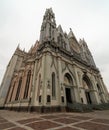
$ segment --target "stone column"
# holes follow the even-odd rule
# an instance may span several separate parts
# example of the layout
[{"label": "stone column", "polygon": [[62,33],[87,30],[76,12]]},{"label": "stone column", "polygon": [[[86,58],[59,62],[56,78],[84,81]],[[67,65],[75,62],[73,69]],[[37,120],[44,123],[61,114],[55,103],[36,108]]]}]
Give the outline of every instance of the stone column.
[{"label": "stone column", "polygon": [[79,81],[78,80],[79,84],[78,87],[80,94],[80,103],[87,104],[87,100],[85,94],[85,90],[83,86],[83,80],[82,82],[83,74],[85,74],[81,71],[79,72],[77,72],[78,79]]},{"label": "stone column", "polygon": [[[58,91],[57,96],[58,104],[62,104],[61,99],[61,87],[63,87],[62,84],[62,71],[61,64],[61,60],[62,59],[58,58],[58,82],[57,93]],[[65,100],[65,94],[64,96],[64,102]],[[63,88],[63,90],[64,90],[64,89]]]},{"label": "stone column", "polygon": [[47,55],[43,54],[42,59],[42,66],[41,70],[42,82],[42,105],[46,105],[46,88],[45,83],[46,69],[46,56]]},{"label": "stone column", "polygon": [[36,91],[38,88],[37,82],[38,80],[37,79],[39,78],[37,72],[37,68],[38,70],[37,65],[38,67],[38,62],[36,58],[34,65],[33,79],[32,82],[32,86],[31,90],[32,88],[31,93],[31,106],[35,106],[37,101],[37,91]]},{"label": "stone column", "polygon": [[98,95],[96,90],[92,90],[90,91],[91,99],[93,104],[99,104],[100,102]]},{"label": "stone column", "polygon": [[90,93],[91,95],[91,99],[93,104],[99,104],[100,102],[100,100],[97,92],[95,79],[94,76],[91,76],[91,83],[93,87],[93,88]]},{"label": "stone column", "polygon": [[[81,95],[81,99],[82,97],[81,101],[83,104],[87,104],[86,94],[85,93],[85,88],[84,90],[83,85],[80,89]],[[82,102],[82,100],[83,100],[83,101]]]},{"label": "stone column", "polygon": [[75,97],[75,102],[80,103],[81,103],[80,98],[79,92],[80,92],[78,88],[76,87],[78,86],[74,86],[73,89]]},{"label": "stone column", "polygon": [[20,99],[23,99],[25,90],[25,86],[27,77],[27,72],[24,71],[24,75],[21,77],[23,78],[22,81],[22,86],[20,95]]},{"label": "stone column", "polygon": [[104,86],[102,78],[99,78],[100,84],[101,84],[102,92],[101,97],[102,95],[103,102],[107,103],[107,101],[109,97],[108,92],[106,94],[105,86]]},{"label": "stone column", "polygon": [[11,101],[15,101],[16,94],[18,86],[19,80],[18,78],[16,81],[16,83],[14,87],[13,94],[11,100]]},{"label": "stone column", "polygon": [[101,78],[102,83],[105,91],[106,100],[108,101],[105,102],[109,102],[109,94],[107,89],[103,81],[103,78]]},{"label": "stone column", "polygon": [[78,103],[81,103],[80,94],[80,90],[79,89],[80,85],[79,78],[80,78],[77,73],[77,69],[74,67],[73,66],[75,73],[76,80],[75,78],[76,82],[76,86],[74,88],[75,97],[75,101]]},{"label": "stone column", "polygon": [[51,63],[51,56],[49,55],[52,55],[48,52],[44,55],[44,59],[41,61],[43,61],[42,65],[42,69],[43,83],[42,87],[44,87],[43,90],[44,93],[43,102],[45,106],[48,105],[47,102],[47,95],[50,95],[50,99],[52,100],[51,89],[51,74],[50,70],[51,66],[50,67]]}]

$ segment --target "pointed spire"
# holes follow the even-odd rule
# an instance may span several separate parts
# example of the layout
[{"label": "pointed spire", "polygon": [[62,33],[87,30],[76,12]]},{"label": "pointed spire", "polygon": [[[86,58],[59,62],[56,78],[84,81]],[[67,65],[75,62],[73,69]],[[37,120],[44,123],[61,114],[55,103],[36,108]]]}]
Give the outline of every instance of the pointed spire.
[{"label": "pointed spire", "polygon": [[82,45],[82,41],[83,42],[81,38],[79,38],[79,44]]},{"label": "pointed spire", "polygon": [[43,18],[42,27],[41,25],[40,39],[40,43],[43,43],[45,41],[49,41],[53,39],[54,39],[55,35],[54,37],[56,28],[55,16],[52,10],[52,8],[48,8],[50,9],[46,9],[45,14]]},{"label": "pointed spire", "polygon": [[70,31],[68,35],[68,38],[73,38],[74,37],[75,39],[75,36],[71,28],[70,27]]},{"label": "pointed spire", "polygon": [[35,46],[36,46],[40,43],[39,42],[37,39],[34,45]]},{"label": "pointed spire", "polygon": [[16,53],[19,49],[20,51],[20,43],[18,43],[18,44],[14,53]]},{"label": "pointed spire", "polygon": [[83,39],[85,38],[79,40],[80,45],[81,45],[88,48],[86,41]]},{"label": "pointed spire", "polygon": [[50,9],[46,9],[45,14],[43,18],[43,22],[49,22],[47,21],[54,23],[54,25],[56,25],[55,20],[55,15],[52,10],[52,8],[48,8]]},{"label": "pointed spire", "polygon": [[22,52],[21,48],[20,47],[20,43],[18,43],[18,44],[14,53],[15,54],[19,54],[17,53]]},{"label": "pointed spire", "polygon": [[20,44],[19,42],[16,49],[20,49]]},{"label": "pointed spire", "polygon": [[64,34],[65,38],[69,38],[67,36],[67,33],[65,31]]},{"label": "pointed spire", "polygon": [[61,25],[58,26],[58,31],[59,33],[63,33],[63,31]]},{"label": "pointed spire", "polygon": [[23,52],[25,52],[25,48],[24,47]]}]

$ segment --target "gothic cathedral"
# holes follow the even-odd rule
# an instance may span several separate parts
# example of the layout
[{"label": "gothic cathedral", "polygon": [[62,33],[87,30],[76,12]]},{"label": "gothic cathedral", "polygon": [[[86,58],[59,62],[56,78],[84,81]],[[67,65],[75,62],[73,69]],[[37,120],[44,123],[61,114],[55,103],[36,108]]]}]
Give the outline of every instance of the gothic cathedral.
[{"label": "gothic cathedral", "polygon": [[68,111],[73,111],[75,110],[80,111],[96,109],[100,109],[104,104],[104,106],[109,103],[109,97],[107,89],[104,83],[100,73],[94,62],[93,57],[84,39],[77,40],[71,28],[69,34],[65,33],[60,25],[57,27],[54,14],[51,8],[50,9],[46,9],[41,28],[40,35],[40,39],[32,46],[28,52],[26,52],[17,47],[8,65],[1,85],[0,92],[0,106],[6,109],[22,111],[30,111],[45,112]]}]

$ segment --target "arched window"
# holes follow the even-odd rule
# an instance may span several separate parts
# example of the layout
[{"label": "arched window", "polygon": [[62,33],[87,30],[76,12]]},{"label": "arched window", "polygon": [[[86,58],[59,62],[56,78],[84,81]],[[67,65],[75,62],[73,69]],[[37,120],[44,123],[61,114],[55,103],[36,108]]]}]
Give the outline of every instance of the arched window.
[{"label": "arched window", "polygon": [[66,73],[64,77],[64,83],[67,85],[73,85],[73,81],[71,76],[67,73]]},{"label": "arched window", "polygon": [[84,89],[90,89],[88,90],[93,89],[92,83],[91,83],[90,79],[86,76],[84,76],[83,79],[83,85]]},{"label": "arched window", "polygon": [[20,92],[22,81],[22,77],[20,77],[17,90],[15,100],[18,100]]},{"label": "arched window", "polygon": [[37,100],[40,94],[40,91],[41,87],[40,89],[41,85],[41,74],[39,74],[38,87],[37,98]]},{"label": "arched window", "polygon": [[83,79],[83,87],[84,89],[87,102],[87,104],[92,104],[93,102],[92,98],[93,100],[93,98],[90,90],[93,89],[92,83],[91,82],[87,75],[84,75],[82,81]]},{"label": "arched window", "polygon": [[28,94],[30,82],[31,76],[31,70],[29,70],[27,76],[27,78],[25,88],[24,95],[24,99],[27,99],[28,98]]},{"label": "arched window", "polygon": [[89,85],[86,81],[86,80],[81,81],[83,82],[83,88],[89,90],[90,89]]},{"label": "arched window", "polygon": [[53,71],[52,76],[52,96],[55,97],[56,95],[56,84],[55,77],[55,73]]}]

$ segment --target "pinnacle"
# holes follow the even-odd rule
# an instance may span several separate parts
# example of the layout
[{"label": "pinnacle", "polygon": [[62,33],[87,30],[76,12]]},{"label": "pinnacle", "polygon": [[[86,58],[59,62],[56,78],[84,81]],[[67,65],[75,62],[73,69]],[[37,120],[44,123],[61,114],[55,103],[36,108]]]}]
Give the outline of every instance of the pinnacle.
[{"label": "pinnacle", "polygon": [[71,28],[70,27],[70,31],[68,35],[68,38],[72,38],[75,37],[73,32]]}]

